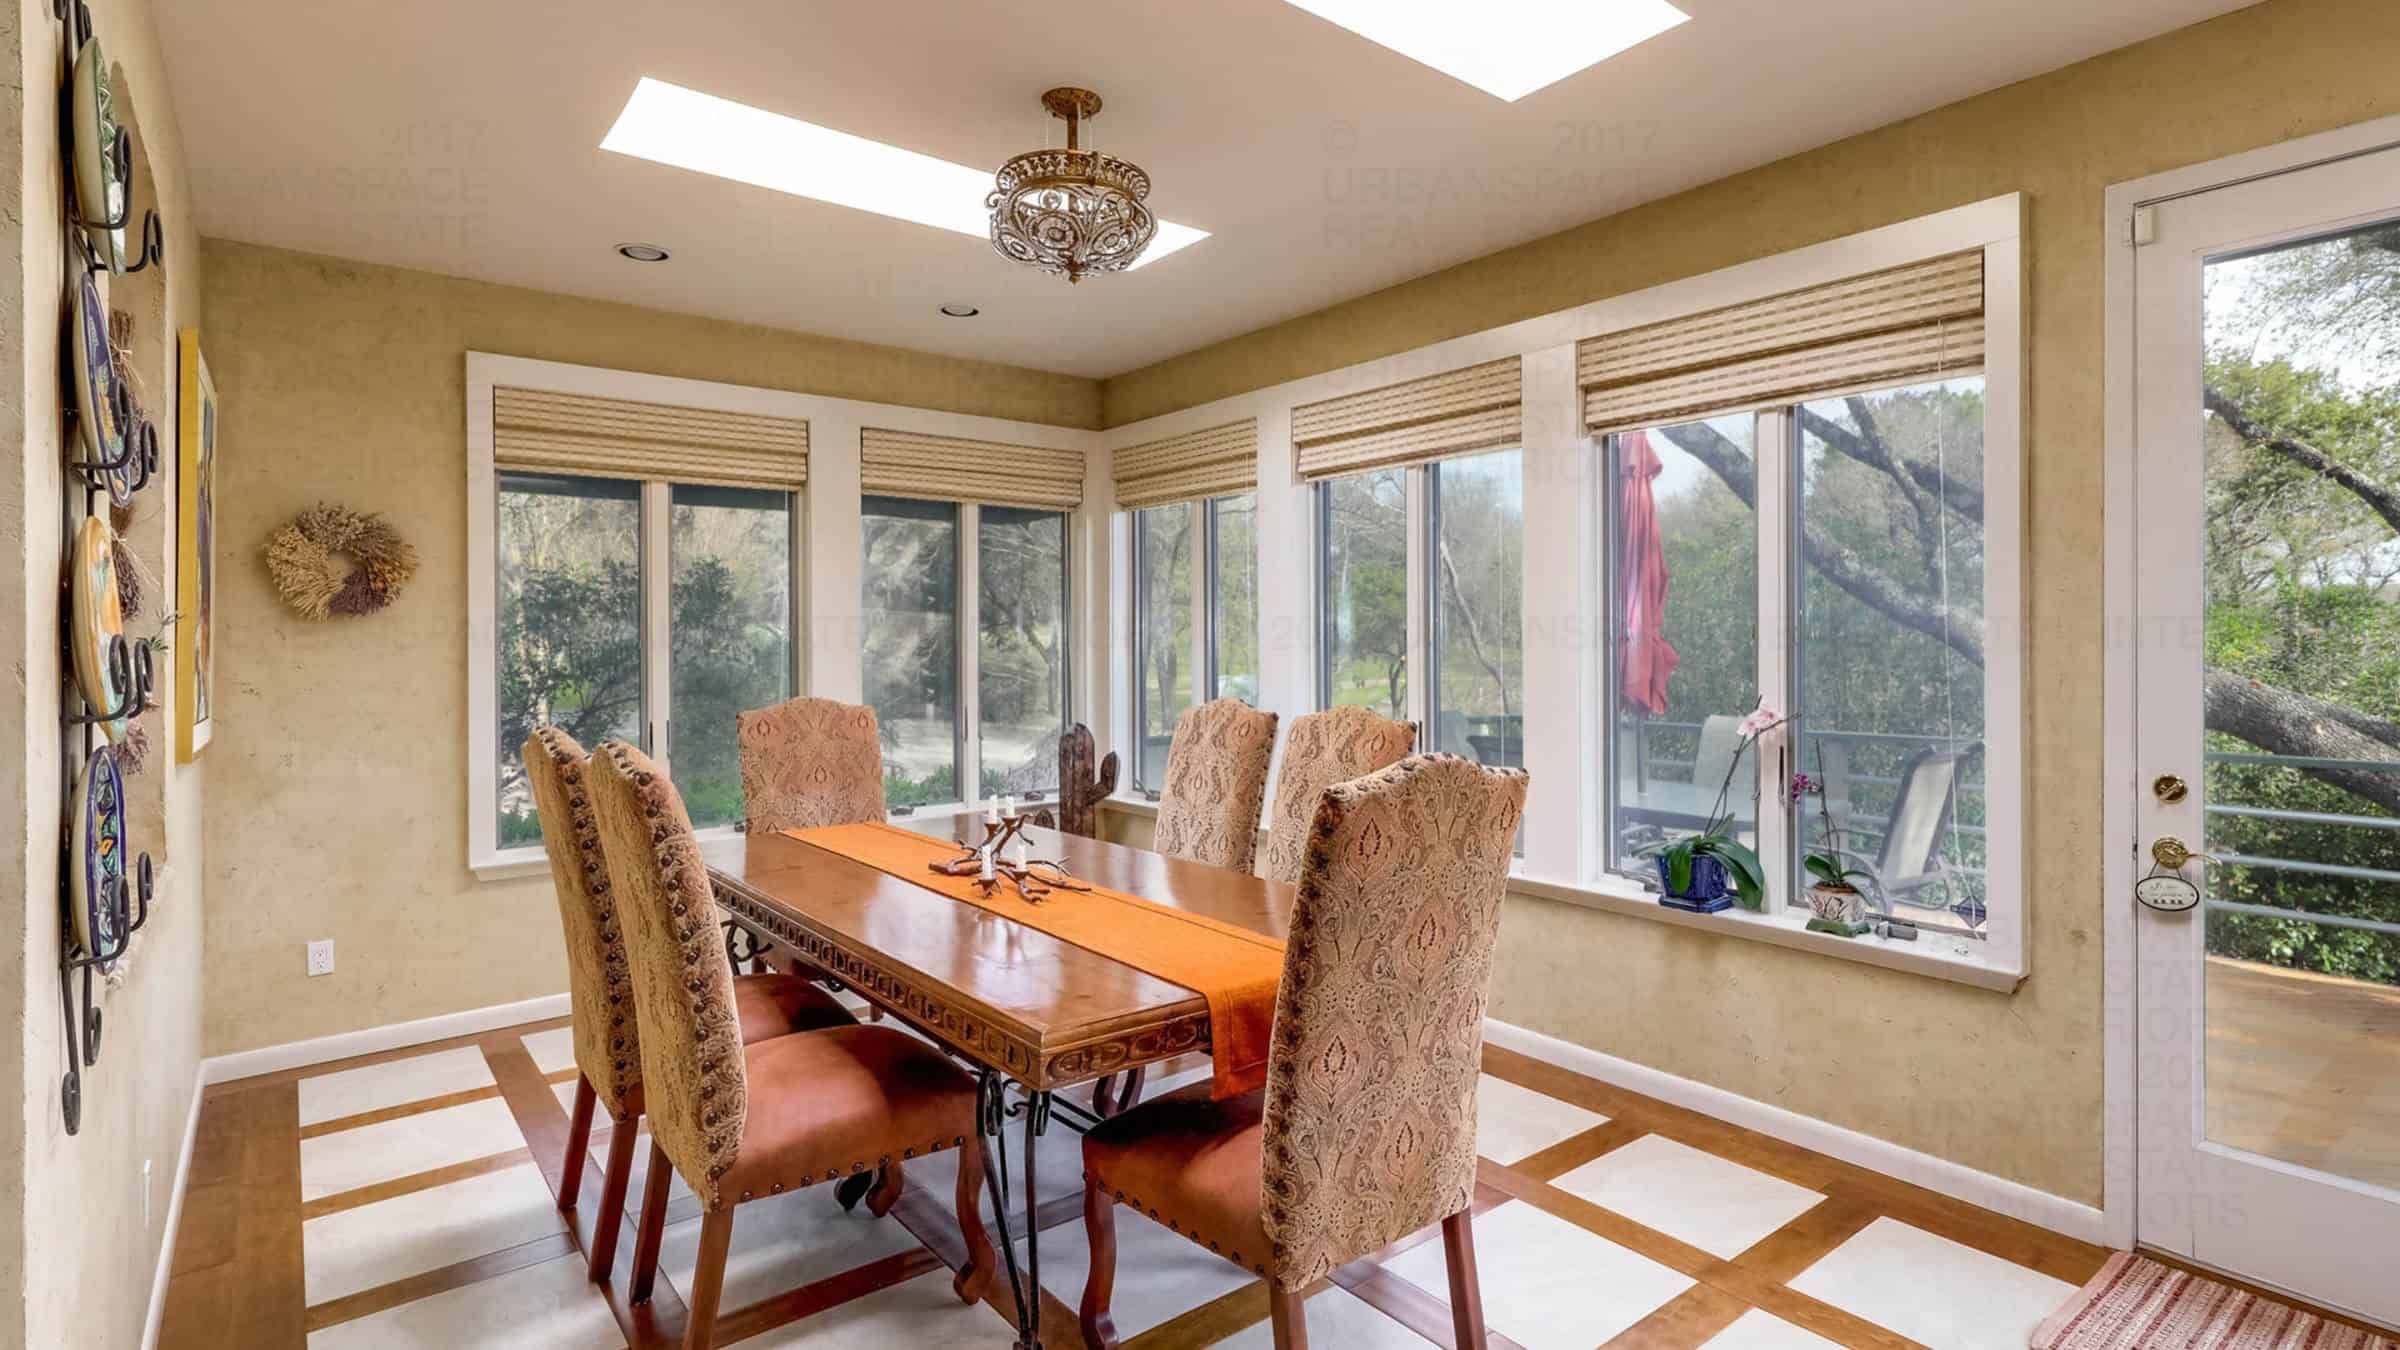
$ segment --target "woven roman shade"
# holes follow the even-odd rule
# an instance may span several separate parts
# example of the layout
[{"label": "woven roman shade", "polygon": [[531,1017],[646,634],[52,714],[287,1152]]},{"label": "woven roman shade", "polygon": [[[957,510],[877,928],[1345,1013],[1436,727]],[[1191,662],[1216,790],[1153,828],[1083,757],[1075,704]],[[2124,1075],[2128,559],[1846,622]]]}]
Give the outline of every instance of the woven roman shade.
[{"label": "woven roman shade", "polygon": [[1119,509],[1136,509],[1183,501],[1250,492],[1256,488],[1257,424],[1254,418],[1144,443],[1118,451],[1114,457],[1115,497]]},{"label": "woven roman shade", "polygon": [[1469,451],[1516,444],[1522,439],[1521,357],[1510,358],[1295,408],[1292,426],[1297,471],[1302,478],[1317,478],[1421,461]]},{"label": "woven roman shade", "polygon": [[1082,452],[876,428],[864,428],[861,435],[861,485],[864,493],[965,501],[1071,512],[1082,505],[1086,462]]},{"label": "woven roman shade", "polygon": [[1983,364],[1983,253],[1969,251],[1579,342],[1578,371],[1588,428],[1597,431],[1627,430],[1822,393],[1971,373]]},{"label": "woven roman shade", "polygon": [[512,387],[494,389],[494,461],[499,469],[791,490],[806,483],[809,447],[808,422],[802,420]]}]

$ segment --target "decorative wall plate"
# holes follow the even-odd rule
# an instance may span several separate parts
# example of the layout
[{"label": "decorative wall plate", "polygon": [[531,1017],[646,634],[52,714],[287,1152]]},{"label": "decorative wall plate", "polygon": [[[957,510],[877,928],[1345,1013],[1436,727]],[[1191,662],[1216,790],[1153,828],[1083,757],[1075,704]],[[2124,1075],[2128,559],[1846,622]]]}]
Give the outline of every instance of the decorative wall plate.
[{"label": "decorative wall plate", "polygon": [[[127,265],[123,224],[126,214],[127,184],[120,178],[116,147],[117,128],[113,113],[113,96],[106,60],[97,37],[85,41],[75,63],[71,96],[73,127],[74,184],[80,221],[84,221],[95,254],[113,271],[122,271]],[[115,228],[100,228],[101,222],[119,222]]]},{"label": "decorative wall plate", "polygon": [[[87,516],[76,537],[71,564],[71,590],[73,663],[78,687],[89,710],[95,714],[124,707],[133,691],[119,684],[109,658],[113,639],[122,635],[122,609],[116,578],[111,533],[105,521],[95,514]],[[125,715],[99,724],[108,741],[121,744],[129,730],[130,708]]]},{"label": "decorative wall plate", "polygon": [[[92,753],[81,773],[74,805],[70,897],[74,936],[87,955],[113,950],[121,943],[125,916],[117,900],[127,882],[127,851],[122,780],[113,748],[101,746]],[[113,958],[98,967],[103,975],[115,963]]]},{"label": "decorative wall plate", "polygon": [[117,419],[114,394],[115,377],[109,342],[107,312],[94,272],[83,272],[73,302],[72,328],[75,351],[70,355],[77,391],[77,417],[82,443],[82,457],[87,463],[106,464],[125,458],[125,464],[104,474],[110,499],[118,505],[130,504],[136,469],[125,452],[125,429]]}]

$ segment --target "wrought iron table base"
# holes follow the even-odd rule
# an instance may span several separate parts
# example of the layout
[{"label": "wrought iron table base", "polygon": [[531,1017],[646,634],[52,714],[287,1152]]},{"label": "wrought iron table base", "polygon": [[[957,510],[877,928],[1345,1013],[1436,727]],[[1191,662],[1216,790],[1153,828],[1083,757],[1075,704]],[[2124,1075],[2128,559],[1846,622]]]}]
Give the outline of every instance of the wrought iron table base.
[{"label": "wrought iron table base", "polygon": [[[1019,1089],[1023,1097],[1012,1105],[1006,1099],[1011,1080],[987,1068],[979,1077],[979,1121],[989,1143],[984,1158],[986,1186],[994,1207],[1000,1247],[1017,1316],[1018,1334],[1014,1350],[1040,1350],[1041,1286],[1039,1282],[1040,1210],[1037,1181],[1038,1141],[1045,1132],[1055,1102],[1051,1092]],[[1006,1127],[1009,1118],[1023,1118],[1023,1190],[1027,1197],[1025,1262],[1021,1272],[1009,1223],[1009,1197]]]}]

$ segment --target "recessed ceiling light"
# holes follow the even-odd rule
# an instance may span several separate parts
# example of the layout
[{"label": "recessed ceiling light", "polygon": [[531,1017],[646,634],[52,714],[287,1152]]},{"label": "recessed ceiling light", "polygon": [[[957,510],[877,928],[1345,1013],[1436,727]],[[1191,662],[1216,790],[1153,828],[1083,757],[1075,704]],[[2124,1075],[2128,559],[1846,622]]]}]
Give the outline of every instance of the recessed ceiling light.
[{"label": "recessed ceiling light", "polygon": [[939,311],[946,316],[957,318],[976,317],[980,312],[979,307],[969,304],[942,304]]},{"label": "recessed ceiling light", "polygon": [[1666,0],[1487,0],[1463,7],[1453,0],[1286,0],[1291,4],[1510,103],[1686,22],[1690,16]]},{"label": "recessed ceiling light", "polygon": [[[995,185],[992,171],[960,165],[645,77],[639,83],[602,143],[601,149],[986,239],[991,225],[984,201]],[[1153,243],[1133,266],[1139,268],[1209,236],[1206,231],[1161,220]]]},{"label": "recessed ceiling light", "polygon": [[625,258],[639,262],[652,263],[666,261],[670,255],[666,249],[652,244],[629,242],[617,245],[617,252]]}]

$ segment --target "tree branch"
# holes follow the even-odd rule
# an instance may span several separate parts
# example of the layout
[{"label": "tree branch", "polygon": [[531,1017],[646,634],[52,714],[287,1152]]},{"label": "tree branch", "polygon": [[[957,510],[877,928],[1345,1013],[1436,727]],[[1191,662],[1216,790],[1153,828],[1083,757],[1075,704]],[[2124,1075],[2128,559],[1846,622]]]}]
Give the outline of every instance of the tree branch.
[{"label": "tree branch", "polygon": [[[1942,642],[1979,667],[1984,663],[1984,626],[1979,615],[1945,606],[1936,599],[1916,593],[1867,563],[1812,523],[1803,521],[1802,544],[1807,561],[1829,581],[1861,603],[1904,626]],[[1666,429],[1666,438],[1711,469],[1747,506],[1756,507],[1756,488],[1751,461],[1736,447],[1707,423],[1692,423]]]},{"label": "tree branch", "polygon": [[1804,429],[1827,446],[1859,462],[1896,476],[1903,473],[1923,491],[1938,494],[1952,510],[1980,525],[1984,515],[1984,496],[1980,484],[1962,477],[1944,474],[1938,466],[1927,464],[1888,450],[1879,440],[1871,444],[1852,429],[1803,405],[1798,409]]},{"label": "tree branch", "polygon": [[[2400,770],[2400,728],[2345,707],[2254,681],[2225,670],[2210,668],[2202,676],[2206,727],[2234,736],[2271,754],[2340,760],[2390,762]],[[2393,811],[2400,812],[2400,771],[2321,766],[2301,770],[2309,776]],[[2389,738],[2379,738],[2366,732],[2369,726],[2380,726]]]},{"label": "tree branch", "polygon": [[2346,489],[2375,511],[2396,533],[2400,533],[2400,490],[2372,481],[2322,451],[2298,439],[2272,434],[2230,397],[2214,387],[2204,389],[2204,405],[2246,443],[2271,452]]}]

